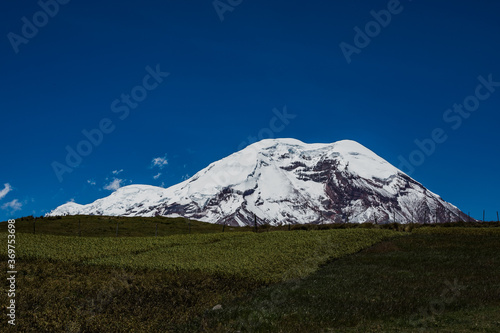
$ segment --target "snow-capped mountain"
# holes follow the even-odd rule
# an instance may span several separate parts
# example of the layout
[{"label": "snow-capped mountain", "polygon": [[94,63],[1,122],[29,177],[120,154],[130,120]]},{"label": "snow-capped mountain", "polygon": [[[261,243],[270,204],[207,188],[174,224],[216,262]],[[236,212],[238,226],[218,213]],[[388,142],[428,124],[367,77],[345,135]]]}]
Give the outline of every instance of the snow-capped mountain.
[{"label": "snow-capped mountain", "polygon": [[329,144],[307,144],[294,139],[268,139],[250,145],[244,149],[213,163],[182,183],[166,188],[144,185],[131,185],[120,188],[110,195],[86,205],[69,202],[50,212],[50,216],[64,215],[163,216],[181,216],[207,222],[234,225],[253,225],[255,218],[258,224],[267,223],[273,225],[313,223],[352,222],[436,222],[467,219],[466,215],[453,205],[445,201],[368,149],[356,142],[345,140]]}]

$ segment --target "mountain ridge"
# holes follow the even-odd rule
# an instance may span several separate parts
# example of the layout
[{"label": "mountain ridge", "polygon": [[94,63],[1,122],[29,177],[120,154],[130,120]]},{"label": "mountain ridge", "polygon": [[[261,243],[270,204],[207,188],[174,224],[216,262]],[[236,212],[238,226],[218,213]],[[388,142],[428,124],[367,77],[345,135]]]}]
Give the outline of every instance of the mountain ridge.
[{"label": "mountain ridge", "polygon": [[131,185],[120,188],[107,197],[99,199],[87,205],[80,205],[72,202],[59,206],[47,215],[66,215],[173,216],[181,216],[211,223],[223,223],[240,226],[258,224],[282,225],[286,224],[352,222],[443,222],[449,220],[465,220],[466,215],[453,205],[444,200],[367,148],[353,140],[343,140],[328,144],[307,144],[295,139],[267,139],[252,144],[241,150],[210,164],[185,181],[165,189],[148,185]]}]

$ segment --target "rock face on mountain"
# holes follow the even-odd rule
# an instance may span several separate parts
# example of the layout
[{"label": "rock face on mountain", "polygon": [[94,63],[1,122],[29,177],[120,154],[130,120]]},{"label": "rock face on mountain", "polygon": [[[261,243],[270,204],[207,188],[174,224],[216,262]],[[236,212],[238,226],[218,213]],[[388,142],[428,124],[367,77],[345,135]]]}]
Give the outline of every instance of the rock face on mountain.
[{"label": "rock face on mountain", "polygon": [[133,185],[122,187],[107,197],[86,205],[80,205],[72,202],[64,204],[47,215],[64,215],[161,216],[181,216],[207,222],[239,226],[268,223],[272,225],[345,222],[371,222],[384,223],[396,221],[401,223],[420,222],[438,222],[466,220],[467,216],[456,207],[442,199],[368,149],[356,142],[345,140],[329,144],[307,144],[294,139],[269,139],[255,143],[238,152],[211,164],[183,182],[165,189],[146,185]]}]

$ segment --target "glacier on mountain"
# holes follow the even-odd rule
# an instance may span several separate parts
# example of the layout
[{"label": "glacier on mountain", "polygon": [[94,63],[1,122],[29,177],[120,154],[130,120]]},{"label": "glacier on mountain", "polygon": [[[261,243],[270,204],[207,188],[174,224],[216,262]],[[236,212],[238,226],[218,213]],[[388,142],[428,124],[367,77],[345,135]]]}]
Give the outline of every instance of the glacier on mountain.
[{"label": "glacier on mountain", "polygon": [[131,185],[120,188],[108,196],[86,205],[70,202],[56,208],[47,215],[51,216],[64,215],[156,216],[180,216],[207,222],[240,226],[258,224],[282,225],[290,224],[349,222],[374,222],[378,223],[397,222],[442,222],[452,220],[466,220],[466,215],[453,205],[445,201],[368,149],[355,141],[344,140],[329,144],[307,144],[295,139],[268,139],[260,141],[207,166],[189,179],[165,189],[147,185]]}]

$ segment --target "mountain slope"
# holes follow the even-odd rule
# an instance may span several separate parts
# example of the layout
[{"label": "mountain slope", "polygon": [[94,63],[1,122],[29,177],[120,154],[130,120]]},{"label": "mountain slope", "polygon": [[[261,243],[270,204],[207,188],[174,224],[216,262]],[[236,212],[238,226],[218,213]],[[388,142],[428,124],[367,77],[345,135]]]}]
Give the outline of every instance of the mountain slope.
[{"label": "mountain slope", "polygon": [[119,189],[107,197],[86,205],[80,205],[70,202],[55,209],[47,215],[71,215],[82,214],[134,216],[182,216],[212,223],[226,223],[232,225],[253,225],[255,218],[259,224],[268,223],[275,225],[304,223],[361,222],[369,221],[376,222],[442,222],[452,220],[465,220],[466,216],[456,207],[442,199],[365,147],[354,141],[345,140],[329,144],[307,144],[294,139],[269,139],[255,143],[238,152],[211,164],[186,181],[165,189],[146,185],[130,185]]}]

